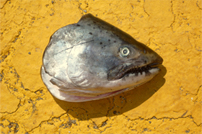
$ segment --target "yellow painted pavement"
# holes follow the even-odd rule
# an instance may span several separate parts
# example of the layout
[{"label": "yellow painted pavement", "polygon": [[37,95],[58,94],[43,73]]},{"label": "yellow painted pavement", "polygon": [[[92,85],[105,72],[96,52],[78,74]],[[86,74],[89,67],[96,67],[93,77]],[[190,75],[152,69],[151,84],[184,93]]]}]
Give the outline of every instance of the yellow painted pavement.
[{"label": "yellow painted pavement", "polygon": [[[202,130],[202,108],[202,87],[201,76],[202,65],[201,61],[202,45],[202,0],[0,0],[0,87],[0,130],[2,134],[14,133],[21,134],[101,134],[166,134],[172,133],[180,134],[200,134]],[[96,101],[81,103],[73,103],[60,101],[52,97],[41,80],[40,73],[40,68],[42,64],[42,55],[51,35],[58,29],[66,25],[78,22],[82,15],[90,13],[110,23],[126,32],[132,36],[137,40],[145,44],[154,50],[163,57],[164,61],[161,69],[161,73],[150,82],[131,91],[106,99]]]}]

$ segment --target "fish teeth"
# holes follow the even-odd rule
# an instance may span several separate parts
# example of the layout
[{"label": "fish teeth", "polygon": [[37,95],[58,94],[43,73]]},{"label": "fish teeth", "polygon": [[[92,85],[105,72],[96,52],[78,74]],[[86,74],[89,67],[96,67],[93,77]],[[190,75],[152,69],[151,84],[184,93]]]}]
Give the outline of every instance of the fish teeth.
[{"label": "fish teeth", "polygon": [[144,75],[145,77],[146,73],[145,71],[141,71],[143,72],[138,72],[126,74],[124,77],[130,77],[133,76],[131,77],[136,76]]}]

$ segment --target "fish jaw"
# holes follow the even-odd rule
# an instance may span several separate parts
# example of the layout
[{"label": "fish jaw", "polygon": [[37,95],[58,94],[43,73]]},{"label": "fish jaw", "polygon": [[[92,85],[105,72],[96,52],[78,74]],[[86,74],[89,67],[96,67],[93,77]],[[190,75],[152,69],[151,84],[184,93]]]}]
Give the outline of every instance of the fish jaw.
[{"label": "fish jaw", "polygon": [[159,73],[160,69],[156,67],[156,68],[149,69],[147,73],[143,71],[144,72],[132,73],[128,74],[125,76],[119,79],[109,81],[104,87],[107,88],[114,88],[118,90],[123,89],[129,87],[133,89],[133,88],[141,85],[144,84],[149,81],[153,78]]},{"label": "fish jaw", "polygon": [[[71,95],[61,91],[61,90],[58,86],[51,83],[51,80],[53,77],[47,73],[46,73],[44,68],[42,65],[41,71],[41,75],[44,82],[47,87],[52,95],[58,99],[65,101],[72,102],[84,102],[96,100],[102,99],[114,96],[124,92],[132,89],[147,82],[153,78],[159,71],[159,69],[158,68],[152,69],[150,71],[151,75],[148,76],[147,77],[145,73],[140,74],[140,73],[135,77],[132,75],[124,79],[121,79],[107,83],[102,87],[105,88],[114,88],[117,90],[110,92],[105,93],[98,95],[93,96],[95,97],[81,96]],[[128,83],[125,83],[126,82]],[[131,84],[132,83],[134,84]],[[119,87],[116,87],[117,86]]]}]

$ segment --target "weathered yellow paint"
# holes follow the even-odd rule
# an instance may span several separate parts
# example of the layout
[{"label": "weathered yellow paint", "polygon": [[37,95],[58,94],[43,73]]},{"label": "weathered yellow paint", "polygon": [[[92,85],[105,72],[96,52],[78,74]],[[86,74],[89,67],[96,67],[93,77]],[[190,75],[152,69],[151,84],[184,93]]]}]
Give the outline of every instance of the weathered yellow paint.
[{"label": "weathered yellow paint", "polygon": [[[201,127],[202,118],[201,114],[202,100],[201,63],[202,41],[202,0],[95,0],[24,0],[20,1],[16,0],[0,0],[0,52],[1,56],[0,71],[1,88],[0,97],[0,127],[1,133],[38,134],[49,133],[56,133],[65,134],[69,133],[76,134],[98,134],[96,133],[108,134],[117,133],[115,134],[156,133],[185,133],[198,134],[202,131]],[[66,25],[78,22],[81,16],[87,13],[91,13],[125,31],[141,42],[147,45],[158,53],[163,57],[164,61],[161,73],[148,83],[131,91],[106,99],[91,102],[79,103],[75,103],[63,102],[53,98],[47,90],[40,77],[40,68],[42,64],[42,55],[51,35],[58,29]]]}]

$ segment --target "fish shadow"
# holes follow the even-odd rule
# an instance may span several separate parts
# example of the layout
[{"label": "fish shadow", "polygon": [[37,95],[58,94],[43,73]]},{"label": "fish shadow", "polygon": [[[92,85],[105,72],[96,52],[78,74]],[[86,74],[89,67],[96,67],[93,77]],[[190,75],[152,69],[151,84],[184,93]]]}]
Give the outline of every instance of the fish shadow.
[{"label": "fish shadow", "polygon": [[151,97],[164,85],[165,81],[164,77],[167,71],[165,67],[161,65],[160,68],[161,69],[160,73],[156,76],[150,81],[141,86],[138,87],[124,93],[122,93],[113,97],[108,98],[94,101],[86,102],[72,103],[74,102],[67,102],[59,100],[54,97],[54,98],[56,102],[61,108],[65,110],[68,115],[70,114],[70,115],[79,120],[87,120],[100,117],[110,117],[118,115],[128,111],[135,108],[139,106]]}]

